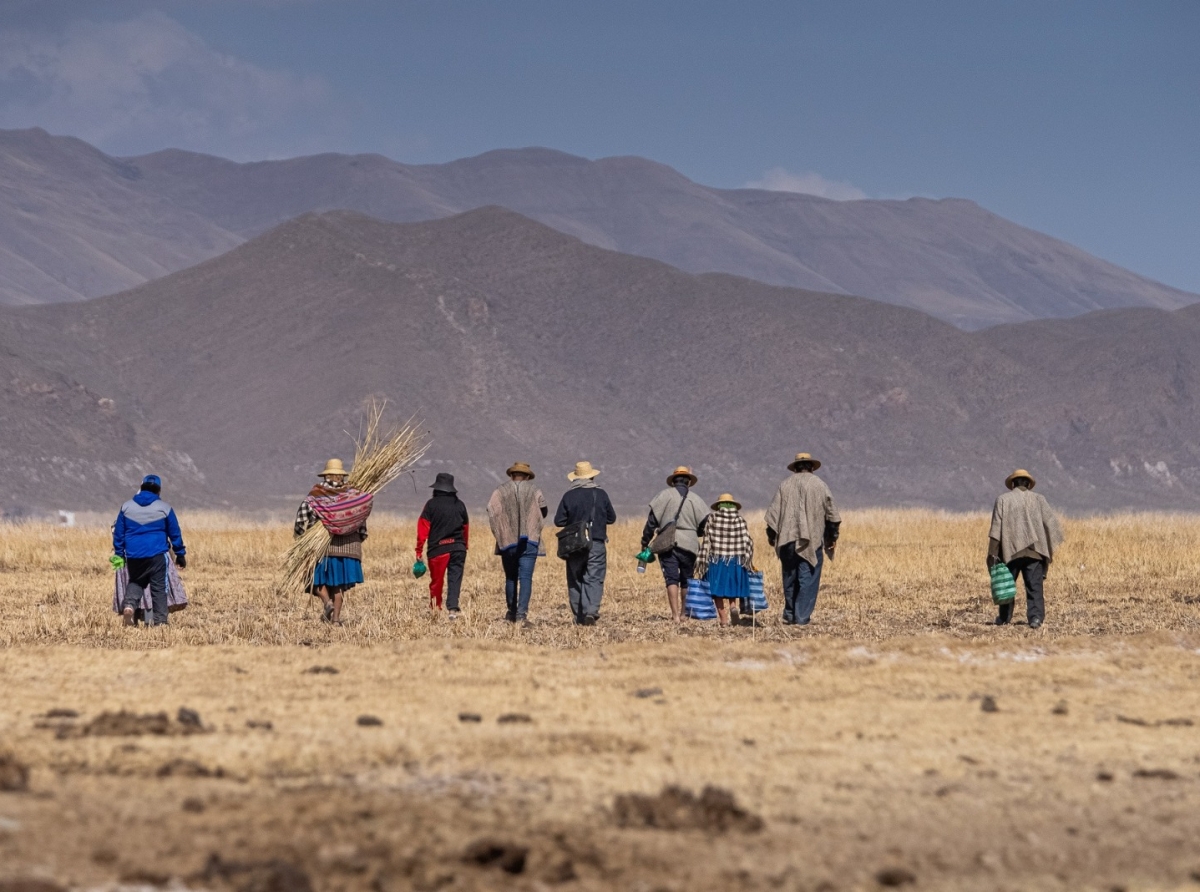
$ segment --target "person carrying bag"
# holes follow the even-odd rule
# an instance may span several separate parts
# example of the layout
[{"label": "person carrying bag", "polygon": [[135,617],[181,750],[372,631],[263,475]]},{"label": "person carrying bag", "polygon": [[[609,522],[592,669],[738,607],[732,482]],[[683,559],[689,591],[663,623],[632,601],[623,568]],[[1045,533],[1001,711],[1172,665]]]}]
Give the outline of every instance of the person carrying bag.
[{"label": "person carrying bag", "polygon": [[648,555],[658,557],[663,576],[669,609],[674,620],[681,623],[685,614],[684,605],[700,547],[699,537],[703,535],[710,509],[691,489],[699,480],[687,466],[678,466],[666,477],[667,486],[651,500],[641,540],[643,550],[638,559]]},{"label": "person carrying bag", "polygon": [[586,461],[581,461],[567,477],[573,486],[562,497],[555,514],[554,524],[561,528],[558,534],[558,554],[565,562],[566,576],[570,605],[576,624],[593,626],[598,619],[607,567],[607,526],[617,521],[616,514],[607,493],[596,485],[595,478],[601,472]]}]

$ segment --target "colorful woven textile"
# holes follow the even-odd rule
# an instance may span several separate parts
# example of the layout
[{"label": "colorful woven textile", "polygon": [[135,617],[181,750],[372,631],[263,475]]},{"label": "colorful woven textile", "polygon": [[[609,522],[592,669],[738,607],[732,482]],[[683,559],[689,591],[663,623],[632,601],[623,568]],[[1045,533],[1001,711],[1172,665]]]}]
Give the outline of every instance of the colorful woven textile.
[{"label": "colorful woven textile", "polygon": [[306,503],[331,535],[341,535],[354,532],[363,526],[372,509],[374,495],[347,488],[341,492],[317,495],[311,493],[306,499]]},{"label": "colorful woven textile", "polygon": [[1015,578],[1006,564],[1002,562],[998,562],[992,566],[990,573],[992,599],[996,605],[1012,602],[1015,598],[1016,590]]}]

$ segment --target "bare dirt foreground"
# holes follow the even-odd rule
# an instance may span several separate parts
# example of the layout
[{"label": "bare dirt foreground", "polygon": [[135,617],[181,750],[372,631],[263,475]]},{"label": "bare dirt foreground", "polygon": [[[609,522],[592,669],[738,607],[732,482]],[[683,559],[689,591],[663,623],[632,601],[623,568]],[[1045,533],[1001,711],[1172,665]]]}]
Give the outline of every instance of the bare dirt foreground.
[{"label": "bare dirt foreground", "polygon": [[[346,627],[329,629],[298,596],[275,601],[269,584],[287,535],[265,528],[192,524],[191,605],[167,630],[121,631],[108,611],[103,531],[0,530],[0,891],[167,886],[246,892],[354,889],[662,889],[1200,889],[1200,562],[1200,521],[1161,517],[1076,521],[1051,578],[1048,626],[993,629],[980,566],[980,517],[852,515],[813,628],[794,630],[778,626],[778,590],[763,626],[722,631],[694,622],[679,630],[664,620],[658,578],[616,563],[601,625],[577,631],[563,617],[556,560],[539,569],[534,629],[516,631],[503,622],[494,561],[478,548],[472,557],[465,619],[453,625],[426,615],[421,584],[403,576],[412,531],[380,522],[368,543],[368,583],[350,602]],[[907,556],[912,535],[940,546],[924,564]],[[637,531],[623,528],[612,551],[624,555]]]}]

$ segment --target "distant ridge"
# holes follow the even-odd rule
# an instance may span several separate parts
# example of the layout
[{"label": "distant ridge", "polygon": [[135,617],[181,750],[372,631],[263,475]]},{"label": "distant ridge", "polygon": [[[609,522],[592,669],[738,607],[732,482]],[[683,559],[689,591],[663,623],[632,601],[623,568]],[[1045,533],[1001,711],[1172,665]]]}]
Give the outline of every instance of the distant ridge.
[{"label": "distant ridge", "polygon": [[697,467],[704,496],[732,490],[748,507],[763,507],[797,449],[814,451],[843,504],[987,508],[1012,466],[1028,466],[1057,505],[1074,510],[1200,508],[1199,305],[1177,311],[1119,310],[968,333],[913,310],[858,298],[776,287],[724,274],[690,275],[659,262],[596,248],[503,208],[490,207],[423,224],[393,224],[345,211],[303,215],[205,263],[121,294],[82,303],[0,310],[0,459],[10,474],[2,507],[110,507],[147,470],[161,470],[180,504],[289,510],[328,455],[348,456],[364,399],[386,395],[398,418],[420,411],[435,439],[427,467],[388,496],[390,506],[415,509],[437,469],[452,470],[468,503],[477,510],[511,461],[531,461],[552,498],[567,484],[563,475],[580,458],[596,462],[621,509],[640,511],[669,468],[683,461]]},{"label": "distant ridge", "polygon": [[235,244],[305,212],[349,208],[383,220],[410,222],[440,218],[482,206],[504,206],[594,245],[662,260],[688,272],[729,272],[772,284],[863,296],[920,310],[967,329],[1039,318],[1067,317],[1099,309],[1140,306],[1174,310],[1200,297],[1148,280],[1048,236],[1015,225],[963,199],[837,202],[809,195],[753,190],[720,190],[696,184],[665,165],[632,156],[590,160],[547,149],[498,150],[441,165],[402,165],[378,155],[326,155],[244,164],[174,149],[129,159],[113,159],[77,140],[30,131],[0,131],[0,260],[0,303],[17,304],[72,300],[114,292],[222,253]]}]

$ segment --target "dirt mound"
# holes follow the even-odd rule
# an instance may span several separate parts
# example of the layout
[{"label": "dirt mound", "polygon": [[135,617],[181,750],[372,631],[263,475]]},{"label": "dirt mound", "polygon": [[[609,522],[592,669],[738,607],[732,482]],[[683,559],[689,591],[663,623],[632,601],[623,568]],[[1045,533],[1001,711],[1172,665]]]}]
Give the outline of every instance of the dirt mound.
[{"label": "dirt mound", "polygon": [[203,869],[191,878],[192,882],[200,882],[209,887],[233,889],[237,892],[312,892],[312,883],[306,871],[292,863],[278,859],[252,862],[225,861],[219,854],[214,853],[209,856]]},{"label": "dirt mound", "polygon": [[488,839],[481,839],[471,844],[464,853],[463,860],[483,867],[495,867],[514,875],[524,872],[529,851],[529,847]]},{"label": "dirt mound", "polygon": [[181,706],[175,719],[171,719],[166,712],[139,714],[122,710],[118,712],[107,711],[99,714],[76,732],[74,736],[134,736],[151,735],[164,736],[202,733],[206,731],[197,712]]},{"label": "dirt mound", "polygon": [[43,879],[27,878],[16,878],[12,879],[0,879],[0,892],[64,892],[63,888],[55,883]]},{"label": "dirt mound", "polygon": [[13,754],[0,754],[0,792],[23,792],[28,789],[30,768],[21,762]]},{"label": "dirt mound", "polygon": [[225,777],[225,771],[222,767],[211,768],[195,760],[178,758],[165,763],[156,770],[156,777],[220,778]]},{"label": "dirt mound", "polygon": [[735,798],[729,791],[713,786],[706,786],[698,798],[691,790],[670,784],[655,796],[632,793],[619,795],[614,801],[613,816],[617,825],[622,827],[679,830],[697,829],[720,833],[735,830],[743,832],[757,832],[765,826],[762,819],[737,805]]}]

